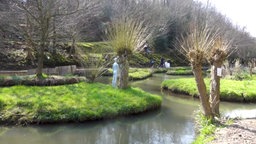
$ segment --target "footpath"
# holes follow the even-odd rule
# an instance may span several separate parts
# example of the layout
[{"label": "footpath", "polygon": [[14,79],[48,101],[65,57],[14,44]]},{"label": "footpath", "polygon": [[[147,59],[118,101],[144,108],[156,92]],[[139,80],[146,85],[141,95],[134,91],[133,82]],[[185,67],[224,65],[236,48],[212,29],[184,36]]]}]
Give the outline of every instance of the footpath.
[{"label": "footpath", "polygon": [[230,125],[224,125],[224,128],[218,128],[215,132],[215,139],[209,143],[212,144],[256,144],[256,109],[252,110],[237,110],[233,111],[227,115],[230,118],[240,118],[236,120],[234,120],[234,123]]}]

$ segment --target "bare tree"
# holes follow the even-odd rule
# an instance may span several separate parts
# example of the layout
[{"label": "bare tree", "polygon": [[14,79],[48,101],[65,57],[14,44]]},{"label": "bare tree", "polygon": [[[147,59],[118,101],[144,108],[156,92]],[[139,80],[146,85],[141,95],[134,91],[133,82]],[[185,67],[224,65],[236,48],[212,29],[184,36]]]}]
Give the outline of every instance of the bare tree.
[{"label": "bare tree", "polygon": [[[16,13],[20,13],[24,15],[23,16],[18,23],[19,23],[19,26],[23,27],[24,35],[27,42],[32,48],[32,49],[37,50],[38,59],[37,66],[37,75],[38,79],[43,77],[42,73],[44,56],[45,49],[48,48],[52,34],[52,25],[51,25],[54,17],[61,16],[70,15],[76,12],[79,6],[79,2],[78,0],[74,1],[66,0],[44,0],[46,1],[39,0],[29,1],[12,0],[12,2],[16,5],[14,5],[13,9]],[[72,9],[68,7],[71,3],[75,3],[76,6]]]},{"label": "bare tree", "polygon": [[8,17],[10,16],[10,5],[9,1],[5,0],[1,0],[3,1],[0,1],[0,46],[2,46],[4,42],[7,38],[8,36],[7,32],[10,31],[10,21]]},{"label": "bare tree", "polygon": [[[109,16],[109,22],[114,21],[123,17],[128,17],[137,21],[138,21],[142,22],[144,26],[148,27],[152,34],[152,36],[156,37],[162,33],[167,30],[167,24],[170,19],[170,15],[172,15],[171,9],[172,8],[167,5],[163,4],[162,0],[157,1],[145,0],[128,0],[124,1],[116,0],[106,0],[104,4],[105,4],[105,8]],[[140,46],[141,48],[146,42],[146,40],[142,40],[144,41],[141,41]],[[149,40],[153,41],[153,38]]]},{"label": "bare tree", "polygon": [[[66,36],[68,39],[68,41],[71,41],[71,48],[70,53],[76,54],[76,45],[77,41],[81,40],[82,34],[83,34],[82,31],[86,28],[88,23],[90,23],[90,19],[91,20],[101,14],[101,5],[99,0],[79,0],[79,7],[77,10],[77,12],[71,15],[66,15],[62,17],[59,20],[59,22],[56,22],[57,28],[56,28],[57,33],[62,36]],[[76,8],[76,4],[75,6],[72,2],[70,7]]]}]

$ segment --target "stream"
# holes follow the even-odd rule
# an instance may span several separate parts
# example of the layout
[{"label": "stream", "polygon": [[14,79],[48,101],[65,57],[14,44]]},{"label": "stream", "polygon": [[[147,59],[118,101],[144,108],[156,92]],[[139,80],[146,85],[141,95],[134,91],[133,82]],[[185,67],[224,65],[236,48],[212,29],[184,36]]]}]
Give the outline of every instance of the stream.
[{"label": "stream", "polygon": [[[163,80],[171,78],[179,78],[179,76],[170,76],[162,74],[154,74],[153,77],[144,80],[132,82],[132,86],[140,88],[148,92],[160,95],[163,97],[163,101],[161,109],[141,114],[126,116],[113,119],[90,122],[70,124],[34,125],[24,127],[20,126],[14,126],[0,127],[0,144],[188,144],[192,143],[196,135],[194,121],[195,113],[199,108],[199,101],[188,96],[176,95],[169,92],[161,92],[160,85]],[[221,113],[224,115],[230,115],[233,111],[246,110],[252,110],[256,108],[256,104],[244,104],[221,102]],[[110,83],[112,77],[104,77],[99,81],[106,83]]]}]

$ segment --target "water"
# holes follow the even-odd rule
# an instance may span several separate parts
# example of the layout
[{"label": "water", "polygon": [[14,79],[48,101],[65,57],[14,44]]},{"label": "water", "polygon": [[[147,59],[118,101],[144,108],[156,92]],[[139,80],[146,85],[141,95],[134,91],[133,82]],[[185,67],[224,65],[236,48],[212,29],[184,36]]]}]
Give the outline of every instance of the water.
[{"label": "water", "polygon": [[[162,109],[137,115],[122,117],[110,120],[106,120],[74,124],[43,125],[23,127],[19,126],[5,127],[0,127],[0,144],[173,144],[189,144],[195,139],[195,128],[193,120],[195,110],[199,108],[199,100],[188,97],[178,96],[168,96],[168,94],[164,94],[160,89],[160,84],[164,79],[173,78],[177,78],[179,77],[166,76],[162,74],[155,74],[154,77],[141,81],[133,82],[132,85],[140,87],[146,91],[163,96],[163,100]],[[226,114],[227,113],[234,109],[252,109],[256,107],[252,105],[247,105],[227,103],[221,103],[221,111]],[[105,77],[102,81],[109,83],[110,79]]]}]

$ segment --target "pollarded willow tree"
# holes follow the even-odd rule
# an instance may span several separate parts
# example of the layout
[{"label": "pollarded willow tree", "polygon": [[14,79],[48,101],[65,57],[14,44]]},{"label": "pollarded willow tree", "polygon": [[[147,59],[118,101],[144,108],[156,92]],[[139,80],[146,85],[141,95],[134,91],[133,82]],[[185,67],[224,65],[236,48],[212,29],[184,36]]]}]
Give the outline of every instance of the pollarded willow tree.
[{"label": "pollarded willow tree", "polygon": [[224,62],[227,58],[227,57],[236,49],[231,47],[231,41],[227,41],[220,37],[218,37],[218,38],[214,40],[213,46],[207,54],[206,57],[211,66],[211,73],[210,92],[210,104],[212,112],[214,116],[220,116],[219,108],[220,98],[220,80],[221,76],[217,74],[218,67],[221,71],[221,68]]},{"label": "pollarded willow tree", "polygon": [[110,42],[111,45],[114,49],[118,57],[119,65],[119,73],[120,71],[119,78],[118,87],[123,89],[128,87],[128,80],[129,64],[128,59],[131,54],[135,51],[139,51],[141,47],[144,43],[150,36],[149,30],[147,26],[144,25],[142,21],[138,21],[134,19],[127,17],[122,17],[114,21],[113,21],[108,30],[108,32],[107,37]]},{"label": "pollarded willow tree", "polygon": [[[219,32],[206,26],[205,27],[197,28],[193,29],[190,33],[189,32],[185,38],[183,35],[182,39],[178,41],[178,47],[180,48],[180,52],[186,56],[190,62],[196,82],[200,100],[203,109],[203,113],[206,117],[211,119],[215,117],[220,115],[219,111],[220,95],[220,76],[217,75],[217,69],[222,67],[223,63],[228,56],[233,50],[230,42],[225,41],[221,36]],[[210,98],[207,92],[206,85],[204,79],[202,68],[203,64],[208,62],[211,66],[211,73],[210,94]]]},{"label": "pollarded willow tree", "polygon": [[119,58],[120,73],[119,86],[120,88],[124,88],[128,87],[128,73],[129,67],[128,58],[132,53],[136,51],[140,51],[143,49],[143,45],[147,42],[151,43],[152,41],[151,37],[154,32],[154,36],[158,35],[159,32],[165,30],[169,15],[170,15],[170,9],[167,5],[163,4],[163,1],[153,1],[149,0],[141,1],[127,0],[123,1],[117,0],[106,0],[105,3],[108,8],[108,10],[111,22],[109,29],[108,28],[107,38],[112,46],[115,50]]},{"label": "pollarded willow tree", "polygon": [[212,46],[213,45],[217,35],[217,33],[212,33],[211,28],[210,30],[207,26],[202,28],[196,28],[192,29],[190,33],[189,32],[187,36],[182,36],[181,40],[178,40],[178,44],[176,46],[180,51],[180,52],[186,56],[189,61],[191,65],[197,86],[197,87],[199,94],[200,102],[203,110],[203,114],[208,118],[213,118],[213,114],[210,106],[209,97],[207,94],[206,85],[204,81],[204,79],[202,69],[203,64],[206,63],[206,57],[207,53],[211,50]]}]

